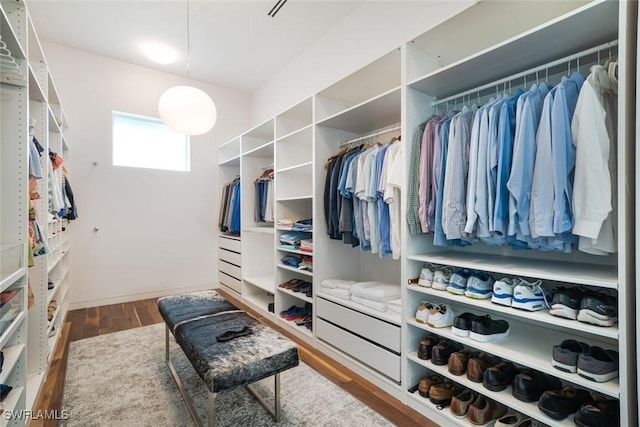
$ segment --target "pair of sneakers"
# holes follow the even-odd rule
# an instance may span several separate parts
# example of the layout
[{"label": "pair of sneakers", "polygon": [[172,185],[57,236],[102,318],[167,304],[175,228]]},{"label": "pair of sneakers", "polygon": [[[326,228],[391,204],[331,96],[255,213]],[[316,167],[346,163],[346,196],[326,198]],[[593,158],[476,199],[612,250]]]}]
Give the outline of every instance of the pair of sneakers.
[{"label": "pair of sneakers", "polygon": [[542,280],[537,280],[533,282],[529,282],[522,278],[502,278],[494,283],[491,301],[497,304],[530,311],[537,311],[549,308],[546,294],[542,286]]},{"label": "pair of sneakers", "polygon": [[448,285],[446,289],[449,292],[456,295],[463,295],[470,298],[477,299],[487,299],[491,297],[493,288],[494,278],[489,274],[485,272],[475,272],[469,269],[463,268],[452,274]]},{"label": "pair of sneakers", "polygon": [[439,328],[448,327],[452,325],[455,317],[454,313],[450,306],[446,304],[441,304],[424,301],[420,303],[420,304],[416,312],[416,321],[432,327]]},{"label": "pair of sneakers", "polygon": [[450,266],[437,266],[433,264],[426,264],[421,270],[418,282],[418,286],[429,287],[438,290],[446,290],[453,270]]}]

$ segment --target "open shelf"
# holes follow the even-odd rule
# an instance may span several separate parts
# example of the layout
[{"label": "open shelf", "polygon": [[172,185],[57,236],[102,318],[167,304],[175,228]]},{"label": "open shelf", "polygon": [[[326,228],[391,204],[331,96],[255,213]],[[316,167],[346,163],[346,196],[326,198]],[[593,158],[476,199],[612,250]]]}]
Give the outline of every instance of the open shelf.
[{"label": "open shelf", "polygon": [[321,287],[316,290],[316,296],[346,307],[351,308],[357,311],[387,322],[397,325],[401,325],[401,318],[400,314],[394,314],[387,312],[381,312],[351,300],[347,300],[330,295],[322,293],[322,289]]},{"label": "open shelf", "polygon": [[249,277],[244,277],[243,280],[248,283],[252,285],[268,292],[273,292],[275,284],[275,278],[272,276],[253,276]]},{"label": "open shelf", "polygon": [[551,363],[553,345],[559,344],[566,338],[566,334],[546,329],[533,327],[509,321],[511,330],[509,337],[493,342],[481,342],[473,340],[468,337],[461,337],[453,334],[450,328],[433,328],[418,322],[414,319],[409,319],[407,324],[463,344],[469,347],[495,355],[511,361],[551,375],[574,384],[602,393],[608,396],[616,398],[620,398],[620,389],[618,379],[602,383],[594,382],[581,377],[576,373],[563,372],[553,367]]},{"label": "open shelf", "polygon": [[305,252],[306,251],[288,249],[280,247],[275,248],[280,251],[290,253],[303,255],[308,256],[313,256],[313,253]]},{"label": "open shelf", "polygon": [[243,227],[242,232],[263,233],[270,234],[274,234],[274,228],[272,227],[267,226],[263,227]]},{"label": "open shelf", "polygon": [[49,132],[52,132],[57,134],[61,134],[62,132],[60,125],[59,125],[55,115],[50,105],[48,107],[48,114],[49,120],[48,118],[49,126]]},{"label": "open shelf", "polygon": [[251,293],[253,294],[243,295],[244,301],[256,308],[257,308],[262,312],[266,314],[267,313],[272,316],[274,314],[268,311],[268,305],[273,302],[273,297],[271,296],[255,294]]},{"label": "open shelf", "polygon": [[295,272],[308,276],[312,277],[313,276],[313,272],[305,271],[307,270],[302,270],[292,267],[279,263],[275,265],[279,268]]},{"label": "open shelf", "polygon": [[8,328],[4,332],[0,337],[0,348],[4,348],[7,343],[13,336],[15,332],[21,325],[26,316],[26,314],[23,310],[12,322]]},{"label": "open shelf", "polygon": [[[4,8],[0,8],[0,35],[2,40],[6,45],[12,56],[17,59],[26,59],[27,57],[17,33],[13,25],[6,14]],[[24,4],[20,6],[24,9]]]},{"label": "open shelf", "polygon": [[616,289],[618,285],[617,270],[614,266],[565,262],[561,261],[552,261],[529,258],[502,257],[489,254],[471,253],[459,251],[443,251],[429,254],[407,256],[409,260],[438,264],[504,274],[509,275],[543,279],[561,282],[595,286]]},{"label": "open shelf", "polygon": [[24,264],[23,251],[24,246],[21,244],[8,244],[0,246],[0,292],[5,290],[26,274],[26,268]]},{"label": "open shelf", "polygon": [[26,346],[23,344],[17,344],[9,347],[1,348],[4,356],[4,362],[2,366],[2,371],[0,374],[0,384],[6,384],[8,377],[11,375],[12,371],[18,360],[22,355],[24,351]]},{"label": "open shelf", "polygon": [[44,91],[41,86],[37,78],[34,69],[30,63],[28,67],[29,71],[29,80],[28,84],[29,88],[29,99],[34,101],[45,102],[46,98]]},{"label": "open shelf", "polygon": [[470,311],[486,313],[486,312],[499,313],[506,316],[522,319],[520,321],[533,321],[558,327],[606,338],[617,340],[619,336],[619,330],[617,324],[611,327],[602,327],[551,315],[547,310],[534,311],[534,312],[523,310],[492,303],[490,299],[482,300],[468,298],[463,295],[456,295],[445,291],[414,285],[407,285],[408,289],[416,292],[468,306]]},{"label": "open shelf", "polygon": [[273,156],[274,144],[273,140],[266,142],[261,144],[254,148],[252,148],[247,151],[243,152],[242,156],[262,158],[272,158]]},{"label": "open shelf", "polygon": [[282,323],[291,330],[295,332],[298,332],[307,337],[311,338],[314,336],[313,335],[312,331],[307,328],[303,325],[297,325],[294,321],[290,321],[283,318],[279,316],[275,316],[278,320],[278,321]]},{"label": "open shelf", "polygon": [[[2,406],[5,411],[13,411],[17,409],[17,405],[20,399],[25,391],[25,387],[21,386],[19,387],[14,387],[2,402]],[[8,421],[3,415],[2,419],[3,425],[7,425]]]},{"label": "open shelf", "polygon": [[280,292],[290,295],[295,298],[306,302],[309,303],[313,304],[313,299],[308,297],[303,293],[299,292],[294,292],[291,290],[279,287],[275,288]]},{"label": "open shelf", "polygon": [[[292,172],[300,170],[298,171],[301,173],[311,173],[311,171],[313,163],[312,161],[308,161],[300,164],[298,164],[277,170],[275,171],[278,173]],[[306,169],[310,169],[308,171],[304,170]]]},{"label": "open shelf", "polygon": [[239,154],[231,158],[219,162],[219,166],[238,166],[240,165],[240,161],[241,155]]}]

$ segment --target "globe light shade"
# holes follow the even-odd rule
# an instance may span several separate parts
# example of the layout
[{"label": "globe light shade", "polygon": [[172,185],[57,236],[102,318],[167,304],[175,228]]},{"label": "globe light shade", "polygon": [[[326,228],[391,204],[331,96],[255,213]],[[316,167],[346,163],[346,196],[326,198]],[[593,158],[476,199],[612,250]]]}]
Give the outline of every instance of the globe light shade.
[{"label": "globe light shade", "polygon": [[160,117],[166,125],[174,131],[188,135],[201,135],[211,130],[215,124],[217,117],[217,112],[215,104],[209,96],[203,91],[191,86],[175,86],[165,91],[160,98],[158,107]]}]

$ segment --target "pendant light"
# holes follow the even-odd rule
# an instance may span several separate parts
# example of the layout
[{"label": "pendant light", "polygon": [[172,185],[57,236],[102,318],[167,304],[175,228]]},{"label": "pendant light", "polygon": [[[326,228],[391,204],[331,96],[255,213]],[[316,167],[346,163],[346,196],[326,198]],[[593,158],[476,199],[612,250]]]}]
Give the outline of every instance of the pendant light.
[{"label": "pendant light", "polygon": [[[216,107],[212,99],[203,91],[190,85],[179,85],[170,88],[163,93],[159,100],[158,108],[160,116],[166,126],[177,132],[189,135],[201,135],[210,131],[215,124],[217,117],[217,112]],[[187,80],[189,79],[190,71],[190,25],[189,0],[186,1],[187,9]]]}]

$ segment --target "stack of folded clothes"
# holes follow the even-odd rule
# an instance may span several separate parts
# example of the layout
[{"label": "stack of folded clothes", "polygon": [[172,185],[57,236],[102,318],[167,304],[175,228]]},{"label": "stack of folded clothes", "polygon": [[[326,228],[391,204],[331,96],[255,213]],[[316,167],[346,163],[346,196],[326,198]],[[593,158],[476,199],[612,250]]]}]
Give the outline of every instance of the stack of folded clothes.
[{"label": "stack of folded clothes", "polygon": [[329,295],[339,298],[347,300],[351,300],[351,286],[355,283],[354,281],[339,279],[326,279],[321,282],[320,292]]},{"label": "stack of folded clothes", "polygon": [[288,249],[295,250],[299,249],[301,245],[301,241],[310,237],[308,233],[298,232],[293,231],[284,233],[280,236],[280,247],[284,249]]},{"label": "stack of folded clothes", "polygon": [[288,309],[281,312],[280,316],[286,320],[290,321],[294,321],[298,326],[304,326],[311,330],[312,328],[312,306],[310,303],[306,303],[304,307],[292,306]]},{"label": "stack of folded clothes", "polygon": [[399,299],[401,296],[400,286],[396,284],[390,284],[374,281],[370,281],[368,282],[359,282],[352,285],[351,290],[351,300],[368,307],[381,312],[389,312],[388,302]]},{"label": "stack of folded clothes", "polygon": [[388,312],[400,315],[401,313],[402,300],[400,298],[393,300],[387,302]]},{"label": "stack of folded clothes", "polygon": [[311,239],[303,239],[300,241],[300,245],[299,250],[304,252],[313,253],[313,240]]},{"label": "stack of folded clothes", "polygon": [[313,226],[312,219],[303,219],[305,220],[300,220],[296,222],[293,225],[292,230],[297,231],[309,231],[309,232],[313,230]]},{"label": "stack of folded clothes", "polygon": [[310,256],[303,256],[300,263],[299,264],[298,269],[307,271],[312,272],[313,270],[313,258]]},{"label": "stack of folded clothes", "polygon": [[292,267],[296,268],[300,268],[299,267],[301,261],[301,258],[297,256],[293,255],[287,255],[281,259],[282,264]]},{"label": "stack of folded clothes", "polygon": [[276,226],[279,228],[283,228],[292,229],[294,224],[298,221],[295,219],[287,218],[277,219]]}]

